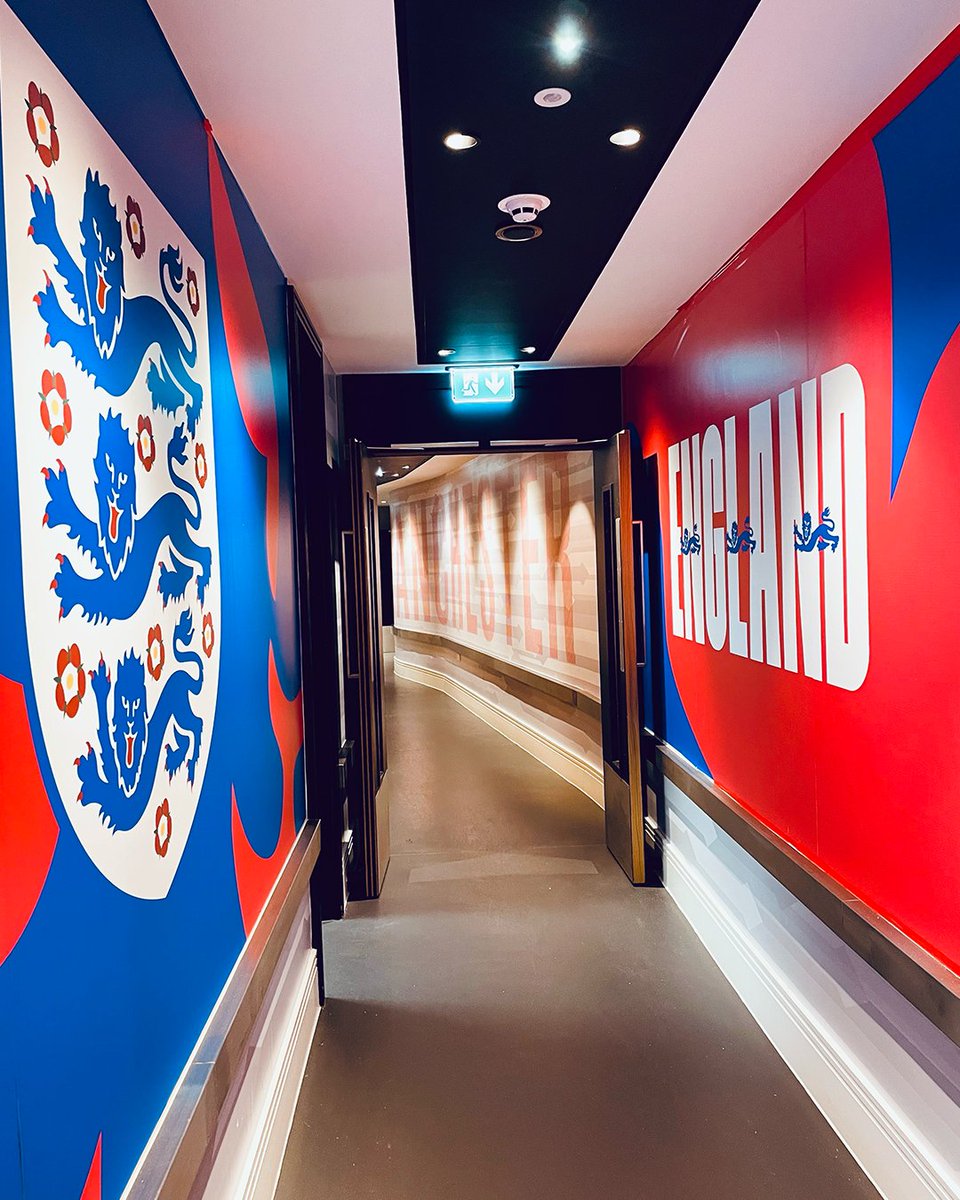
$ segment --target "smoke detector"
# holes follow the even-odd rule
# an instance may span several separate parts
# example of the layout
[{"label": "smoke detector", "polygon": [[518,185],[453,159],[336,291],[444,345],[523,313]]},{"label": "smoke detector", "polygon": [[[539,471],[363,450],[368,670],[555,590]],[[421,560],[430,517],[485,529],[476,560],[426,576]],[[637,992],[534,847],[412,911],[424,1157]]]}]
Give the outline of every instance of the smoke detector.
[{"label": "smoke detector", "polygon": [[544,195],[529,193],[508,196],[499,202],[498,207],[501,211],[509,214],[516,223],[526,223],[534,221],[538,215],[550,205],[550,200]]}]

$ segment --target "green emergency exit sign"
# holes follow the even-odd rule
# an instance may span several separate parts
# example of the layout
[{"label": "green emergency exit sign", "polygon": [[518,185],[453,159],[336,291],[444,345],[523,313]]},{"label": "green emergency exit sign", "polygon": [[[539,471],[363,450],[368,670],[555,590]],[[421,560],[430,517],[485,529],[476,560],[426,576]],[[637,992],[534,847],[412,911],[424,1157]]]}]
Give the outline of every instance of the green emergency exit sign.
[{"label": "green emergency exit sign", "polygon": [[450,368],[452,401],[456,404],[488,404],[513,403],[515,396],[514,366],[500,366],[479,368]]}]

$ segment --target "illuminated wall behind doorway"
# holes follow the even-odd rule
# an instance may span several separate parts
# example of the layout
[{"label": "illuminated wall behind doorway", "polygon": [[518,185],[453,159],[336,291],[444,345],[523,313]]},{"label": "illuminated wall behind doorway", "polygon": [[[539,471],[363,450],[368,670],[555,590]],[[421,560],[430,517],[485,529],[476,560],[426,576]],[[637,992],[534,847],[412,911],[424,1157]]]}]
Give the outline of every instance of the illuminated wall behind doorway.
[{"label": "illuminated wall behind doorway", "polygon": [[484,455],[472,458],[448,474],[394,492],[390,498],[394,544],[395,627],[433,635],[479,651],[599,701],[598,637],[592,455],[584,450],[544,454]]}]

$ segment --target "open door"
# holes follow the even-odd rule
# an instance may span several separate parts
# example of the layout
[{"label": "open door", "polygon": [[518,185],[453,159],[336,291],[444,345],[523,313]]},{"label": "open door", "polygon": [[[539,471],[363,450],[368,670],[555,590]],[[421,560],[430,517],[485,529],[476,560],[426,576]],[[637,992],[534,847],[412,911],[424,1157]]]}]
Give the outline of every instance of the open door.
[{"label": "open door", "polygon": [[354,764],[348,802],[354,849],[348,876],[348,889],[351,900],[377,898],[390,859],[389,814],[380,787],[387,765],[383,715],[383,668],[379,576],[379,532],[375,476],[362,444],[353,440],[348,447],[347,496],[343,510],[346,520],[341,532],[341,555],[344,580],[344,608],[345,650],[344,695],[347,738],[354,744]]},{"label": "open door", "polygon": [[642,578],[642,523],[635,517],[631,435],[622,430],[604,447],[594,452],[594,477],[599,593],[599,634],[606,845],[633,884],[646,883],[641,752],[642,726],[640,672],[645,641]]}]

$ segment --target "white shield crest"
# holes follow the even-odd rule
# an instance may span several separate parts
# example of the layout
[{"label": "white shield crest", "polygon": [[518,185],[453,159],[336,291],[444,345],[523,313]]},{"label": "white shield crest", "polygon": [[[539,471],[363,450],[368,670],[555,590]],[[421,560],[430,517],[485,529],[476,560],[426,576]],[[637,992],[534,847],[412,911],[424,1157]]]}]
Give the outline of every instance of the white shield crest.
[{"label": "white shield crest", "polygon": [[213,426],[204,262],[164,207],[7,6],[0,6],[0,94],[9,302],[26,628],[34,692],[44,744],[60,801],[91,861],[117,887],[140,898],[162,899],[172,884],[197,810],[209,751],[219,676],[220,583]]}]

